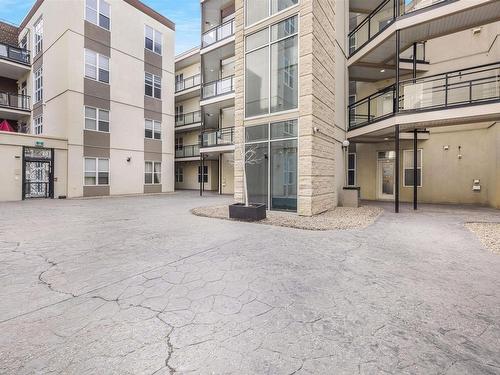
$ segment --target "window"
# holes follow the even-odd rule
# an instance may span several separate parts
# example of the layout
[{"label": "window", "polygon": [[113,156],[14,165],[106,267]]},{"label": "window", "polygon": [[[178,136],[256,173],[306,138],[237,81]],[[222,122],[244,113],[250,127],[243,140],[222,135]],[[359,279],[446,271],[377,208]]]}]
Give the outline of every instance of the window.
[{"label": "window", "polygon": [[42,134],[43,132],[43,116],[37,116],[33,121],[33,134],[38,135]]},{"label": "window", "polygon": [[109,69],[109,57],[102,55],[90,50],[85,49],[85,77],[105,83],[109,83],[109,78],[110,74]]},{"label": "window", "polygon": [[175,150],[182,150],[183,148],[183,138],[181,137],[177,137],[179,138],[175,138]]},{"label": "window", "polygon": [[34,41],[35,57],[38,53],[42,52],[43,46],[43,19],[40,19],[35,23],[34,28]]},{"label": "window", "polygon": [[347,180],[347,185],[350,186],[356,186],[356,154],[354,153],[349,153],[348,156],[348,164],[347,175],[348,173]]},{"label": "window", "polygon": [[248,26],[260,21],[268,17],[284,10],[298,3],[298,0],[246,0],[246,25]]},{"label": "window", "polygon": [[145,122],[145,138],[157,139],[161,139],[161,122],[146,119]]},{"label": "window", "polygon": [[154,52],[161,55],[162,53],[162,34],[149,26],[145,25],[145,48]]},{"label": "window", "polygon": [[[203,166],[203,181],[204,183],[208,183],[208,166],[204,165],[206,166]],[[202,166],[198,166],[198,183],[201,183],[201,176]]]},{"label": "window", "polygon": [[157,162],[147,161],[145,163],[145,184],[160,184],[161,182],[161,162]]},{"label": "window", "polygon": [[297,184],[298,162],[297,154],[298,146],[297,136],[298,123],[296,119],[245,127],[246,152],[251,151],[253,163],[247,165],[246,169],[248,185],[249,201],[256,203],[262,203],[271,209],[297,211]]},{"label": "window", "polygon": [[37,103],[43,100],[43,69],[41,66],[39,69],[35,71],[34,75],[34,79],[35,103]]},{"label": "window", "polygon": [[[413,169],[414,165],[414,150],[404,150],[403,155],[404,177],[404,187],[414,187],[414,173]],[[417,187],[422,187],[422,149],[417,149]]]},{"label": "window", "polygon": [[109,111],[101,109],[85,106],[85,130],[91,130],[105,132],[109,132]]},{"label": "window", "polygon": [[177,166],[175,170],[175,181],[179,183],[182,183],[183,181],[183,168],[181,166]]},{"label": "window", "polygon": [[145,95],[151,97],[158,98],[156,99],[161,99],[161,77],[155,75],[147,72],[145,74]]},{"label": "window", "polygon": [[85,157],[84,160],[84,186],[109,185],[109,159],[99,158],[89,158]]},{"label": "window", "polygon": [[86,20],[107,30],[111,29],[110,28],[110,5],[106,1],[102,0],[86,0],[86,4],[85,17]]},{"label": "window", "polygon": [[298,107],[298,17],[294,16],[279,23],[248,36],[246,40],[245,102],[245,116],[250,117],[290,110]]}]

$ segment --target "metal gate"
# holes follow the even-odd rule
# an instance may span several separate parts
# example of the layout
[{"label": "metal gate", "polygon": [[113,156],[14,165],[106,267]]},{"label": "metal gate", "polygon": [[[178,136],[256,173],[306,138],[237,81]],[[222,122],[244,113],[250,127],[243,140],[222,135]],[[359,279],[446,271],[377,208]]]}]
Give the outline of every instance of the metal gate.
[{"label": "metal gate", "polygon": [[54,179],[53,175],[54,159],[54,153],[53,149],[42,148],[24,147],[23,150],[23,173],[22,196],[23,200],[29,198],[54,198]]}]

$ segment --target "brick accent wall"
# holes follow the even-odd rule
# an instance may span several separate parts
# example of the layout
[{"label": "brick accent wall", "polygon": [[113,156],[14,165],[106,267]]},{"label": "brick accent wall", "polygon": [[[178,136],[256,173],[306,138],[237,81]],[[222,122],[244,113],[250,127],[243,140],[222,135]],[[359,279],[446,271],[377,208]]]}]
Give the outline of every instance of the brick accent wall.
[{"label": "brick accent wall", "polygon": [[18,45],[19,28],[17,27],[0,21],[0,42],[16,46]]}]

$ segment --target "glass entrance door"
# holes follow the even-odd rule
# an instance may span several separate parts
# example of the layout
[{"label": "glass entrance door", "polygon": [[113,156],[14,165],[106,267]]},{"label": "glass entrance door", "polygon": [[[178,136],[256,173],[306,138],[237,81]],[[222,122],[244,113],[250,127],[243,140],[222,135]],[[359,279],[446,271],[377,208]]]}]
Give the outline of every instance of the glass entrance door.
[{"label": "glass entrance door", "polygon": [[395,165],[393,160],[378,160],[378,199],[386,199],[384,200],[394,199],[395,182],[394,173],[394,169]]}]

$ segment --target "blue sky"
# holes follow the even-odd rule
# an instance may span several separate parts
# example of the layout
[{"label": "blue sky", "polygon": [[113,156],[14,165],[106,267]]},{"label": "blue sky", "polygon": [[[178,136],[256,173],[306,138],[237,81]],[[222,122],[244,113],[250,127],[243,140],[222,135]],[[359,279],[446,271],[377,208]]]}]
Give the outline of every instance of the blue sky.
[{"label": "blue sky", "polygon": [[[146,4],[176,23],[176,54],[177,54],[200,44],[200,0],[141,0]],[[9,22],[18,25],[27,13],[33,4],[35,0],[0,0],[0,20]],[[50,1],[72,1],[70,0],[47,0]]]}]

